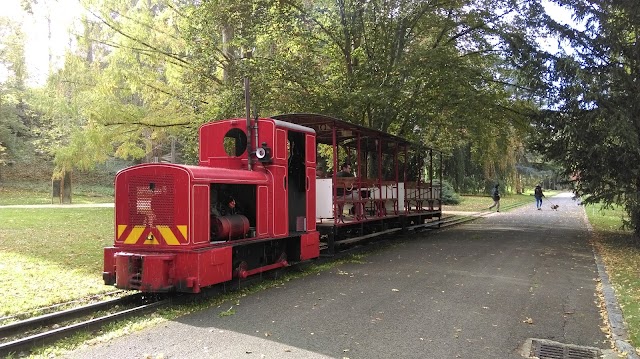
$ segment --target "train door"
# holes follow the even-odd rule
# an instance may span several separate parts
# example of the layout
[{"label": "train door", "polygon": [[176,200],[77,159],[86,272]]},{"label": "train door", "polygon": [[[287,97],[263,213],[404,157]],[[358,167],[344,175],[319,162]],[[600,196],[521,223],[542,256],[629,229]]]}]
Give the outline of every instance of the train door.
[{"label": "train door", "polygon": [[316,136],[311,134],[306,134],[306,175],[307,173],[306,182],[307,189],[306,198],[306,215],[307,231],[316,231],[316,154]]},{"label": "train door", "polygon": [[307,230],[306,215],[306,200],[307,183],[306,164],[305,160],[306,156],[306,152],[305,133],[288,130],[288,135],[288,176],[288,184],[287,188],[288,204],[289,232],[301,232]]}]

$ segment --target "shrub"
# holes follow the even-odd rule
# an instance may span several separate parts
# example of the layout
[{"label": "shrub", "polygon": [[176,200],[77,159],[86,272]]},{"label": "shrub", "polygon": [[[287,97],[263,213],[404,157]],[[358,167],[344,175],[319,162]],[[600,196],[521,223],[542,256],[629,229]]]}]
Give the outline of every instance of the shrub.
[{"label": "shrub", "polygon": [[449,182],[445,181],[443,181],[442,186],[442,198],[443,204],[448,205],[455,205],[460,203],[461,199],[460,200],[460,195],[454,191],[453,187]]}]

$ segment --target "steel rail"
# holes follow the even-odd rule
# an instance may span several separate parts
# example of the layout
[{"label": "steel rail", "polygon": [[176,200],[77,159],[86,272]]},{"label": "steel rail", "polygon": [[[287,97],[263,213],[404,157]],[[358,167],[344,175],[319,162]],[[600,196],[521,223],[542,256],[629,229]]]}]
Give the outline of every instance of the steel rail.
[{"label": "steel rail", "polygon": [[[0,322],[6,322],[10,320],[16,320],[22,317],[28,317],[28,314],[32,313],[43,312],[50,313],[57,309],[57,308],[66,307],[80,303],[86,302],[90,300],[94,300],[99,298],[103,298],[115,295],[126,292],[125,290],[116,290],[114,291],[96,294],[81,298],[72,300],[67,302],[63,302],[47,306],[42,307],[38,307],[27,310],[23,312],[15,313],[8,316],[0,317]],[[0,338],[2,337],[0,332]]]},{"label": "steel rail", "polygon": [[117,305],[127,305],[142,299],[142,293],[137,293],[125,297],[117,298],[90,304],[57,312],[31,318],[1,326],[0,327],[0,338],[6,338],[28,330],[65,321],[74,319],[88,314],[94,312],[111,308]]},{"label": "steel rail", "polygon": [[110,314],[78,323],[58,328],[48,331],[0,344],[0,356],[5,356],[23,350],[32,348],[38,345],[46,344],[70,335],[81,330],[90,330],[98,328],[107,323],[111,322],[131,316],[160,308],[171,303],[170,298],[156,302],[142,305],[132,308],[123,310],[119,312]]}]

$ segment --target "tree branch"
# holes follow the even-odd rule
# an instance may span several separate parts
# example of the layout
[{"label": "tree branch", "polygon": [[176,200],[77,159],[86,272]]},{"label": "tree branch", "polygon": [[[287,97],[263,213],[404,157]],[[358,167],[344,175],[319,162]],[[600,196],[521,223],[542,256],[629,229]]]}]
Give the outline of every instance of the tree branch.
[{"label": "tree branch", "polygon": [[189,122],[185,122],[166,124],[156,124],[141,122],[111,122],[109,123],[105,123],[102,125],[106,127],[110,126],[125,125],[130,125],[143,126],[153,128],[161,128],[170,127],[181,126],[190,125],[193,123]]}]

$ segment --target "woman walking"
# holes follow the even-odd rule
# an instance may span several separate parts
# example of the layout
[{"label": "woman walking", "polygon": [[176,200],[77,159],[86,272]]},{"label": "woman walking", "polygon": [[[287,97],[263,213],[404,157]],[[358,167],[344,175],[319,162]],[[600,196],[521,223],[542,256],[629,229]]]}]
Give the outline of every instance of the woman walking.
[{"label": "woman walking", "polygon": [[541,188],[541,185],[539,184],[535,187],[534,192],[534,198],[535,196],[537,210],[541,210],[542,204],[542,198],[545,197]]}]

